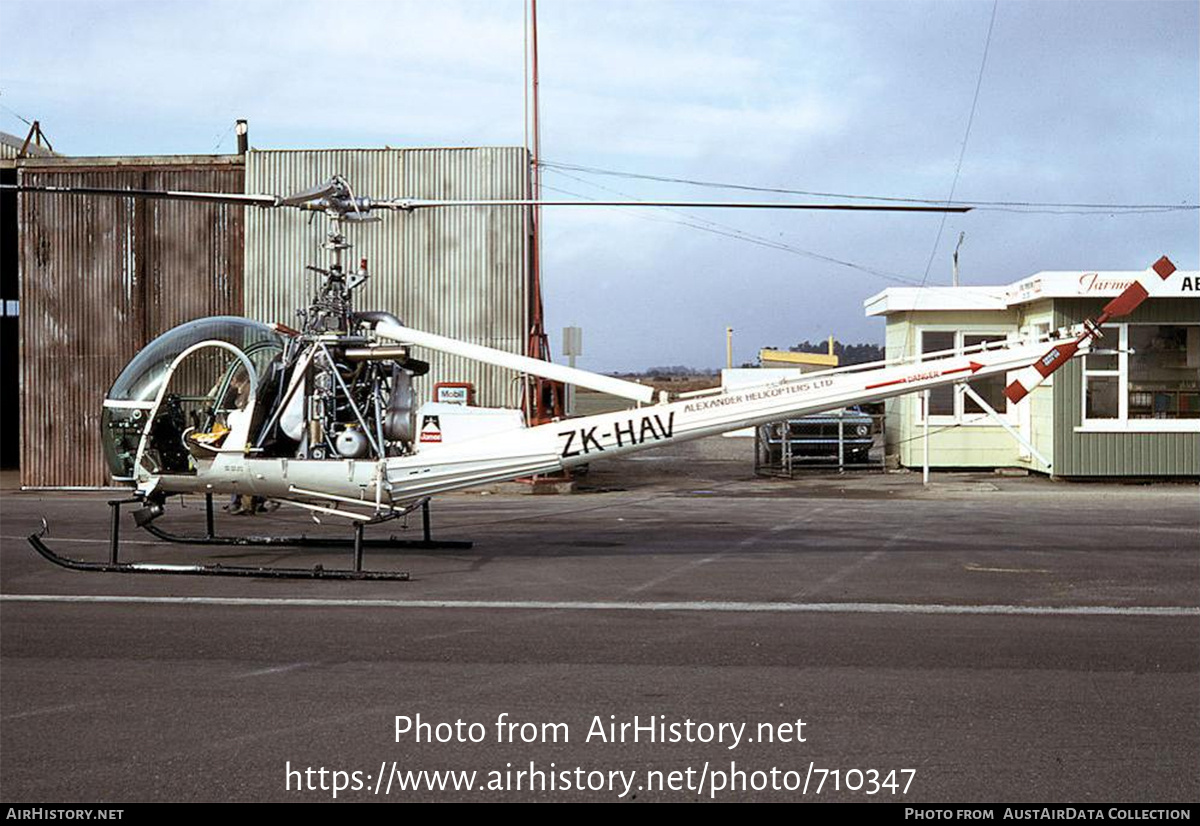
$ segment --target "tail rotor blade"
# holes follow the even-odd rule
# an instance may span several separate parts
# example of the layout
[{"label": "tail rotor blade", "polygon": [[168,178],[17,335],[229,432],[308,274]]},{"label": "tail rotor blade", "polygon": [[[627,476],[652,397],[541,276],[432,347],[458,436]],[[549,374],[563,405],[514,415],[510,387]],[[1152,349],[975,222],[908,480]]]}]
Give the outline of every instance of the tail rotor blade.
[{"label": "tail rotor blade", "polygon": [[1005,396],[1014,404],[1020,402],[1030,392],[1077,353],[1085,334],[1075,341],[1063,342],[1055,345],[1037,361],[1018,372],[1015,379],[1004,389]]},{"label": "tail rotor blade", "polygon": [[1164,255],[1143,273],[1119,295],[1106,305],[1097,319],[1084,321],[1084,332],[1076,340],[1057,343],[1040,359],[1017,373],[1015,378],[1005,389],[1005,395],[1014,404],[1024,399],[1026,395],[1077,354],[1079,349],[1091,340],[1101,336],[1100,327],[1111,319],[1129,315],[1151,295],[1159,282],[1164,281],[1176,271],[1176,266]]},{"label": "tail rotor blade", "polygon": [[1138,279],[1104,307],[1098,323],[1102,323],[1110,318],[1125,316],[1134,311],[1151,293],[1155,287],[1154,276],[1164,281],[1176,271],[1176,266],[1164,255],[1147,271],[1139,275]]}]

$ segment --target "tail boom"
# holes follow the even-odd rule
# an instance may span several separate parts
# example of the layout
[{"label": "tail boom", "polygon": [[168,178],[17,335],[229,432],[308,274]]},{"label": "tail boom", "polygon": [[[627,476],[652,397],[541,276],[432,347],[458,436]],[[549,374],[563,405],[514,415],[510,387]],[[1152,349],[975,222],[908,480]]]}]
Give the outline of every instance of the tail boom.
[{"label": "tail boom", "polygon": [[550,473],[589,462],[783,419],[831,410],[1016,370],[1026,365],[1044,349],[1045,343],[1014,343],[964,356],[952,356],[908,365],[821,374],[760,384],[631,410],[570,419],[422,451],[414,455],[389,459],[387,474],[394,502],[532,473]]}]

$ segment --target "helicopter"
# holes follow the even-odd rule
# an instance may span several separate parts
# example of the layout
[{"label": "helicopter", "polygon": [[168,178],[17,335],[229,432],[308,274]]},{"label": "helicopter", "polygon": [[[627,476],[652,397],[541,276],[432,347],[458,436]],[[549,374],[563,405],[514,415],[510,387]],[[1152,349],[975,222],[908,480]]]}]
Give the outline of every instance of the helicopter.
[{"label": "helicopter", "polygon": [[[349,268],[343,224],[377,222],[379,213],[435,208],[566,206],[655,206],[930,212],[965,212],[971,207],[669,201],[425,200],[407,198],[375,199],[358,195],[344,178],[336,176],[316,187],[289,196],[49,186],[3,185],[5,189],[53,194],[154,198],[322,212],[331,223],[323,246],[330,256],[326,267],[308,267],[322,278],[309,306],[298,309],[298,326],[226,316],[195,319],[159,335],[114,380],[104,402],[101,424],[105,460],[114,481],[131,487],[130,498],[111,501],[110,549],[107,561],[83,561],[58,554],[44,541],[48,526],[27,538],[36,551],[55,564],[84,571],[329,579],[408,579],[406,572],[363,569],[364,547],[464,548],[472,543],[432,539],[428,501],[438,494],[500,481],[564,472],[596,460],[988,376],[1013,374],[1004,394],[1015,404],[1070,359],[1087,352],[1106,321],[1129,314],[1176,270],[1164,255],[1105,307],[1097,319],[1037,337],[1011,336],[958,351],[923,354],[919,360],[893,360],[672,396],[649,386],[467,342],[407,326],[390,311],[355,309],[354,292],[371,277],[366,260]],[[513,370],[530,377],[583,387],[631,400],[637,407],[613,413],[530,422],[520,409],[477,407],[417,400],[412,380],[429,371],[422,350],[442,352]],[[136,525],[163,540],[202,545],[351,546],[354,560],[350,569],[130,562],[119,560],[121,508],[131,504]],[[253,497],[348,521],[354,538],[217,535],[214,524],[213,495]],[[200,495],[205,498],[206,530],[203,535],[179,535],[157,525],[171,496]],[[365,539],[363,530],[419,511],[423,521],[423,540]]]}]

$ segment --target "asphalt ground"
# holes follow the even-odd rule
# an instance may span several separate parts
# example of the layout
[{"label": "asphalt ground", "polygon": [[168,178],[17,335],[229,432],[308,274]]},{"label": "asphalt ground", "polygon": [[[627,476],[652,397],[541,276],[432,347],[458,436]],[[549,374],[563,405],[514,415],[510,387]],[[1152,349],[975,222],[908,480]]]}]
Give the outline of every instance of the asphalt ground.
[{"label": "asphalt ground", "polygon": [[[0,798],[7,802],[332,801],[333,770],[348,772],[337,800],[753,800],[1064,803],[1200,801],[1200,488],[1192,484],[1101,485],[940,473],[928,490],[915,474],[815,473],[794,481],[754,479],[743,455],[716,442],[718,450],[689,447],[594,466],[580,494],[547,496],[470,493],[434,501],[434,536],[475,541],[471,551],[370,551],[368,566],[410,572],[410,582],[316,582],[78,573],[47,564],[22,539],[47,517],[50,544],[66,556],[105,558],[109,494],[4,491],[0,506]],[[329,567],[349,562],[349,551],[179,547],[149,540],[128,523],[123,559]],[[217,519],[228,532],[346,533],[282,510],[275,515]],[[482,742],[417,742],[411,732],[395,736],[396,716],[430,723],[480,723]],[[401,790],[393,770],[476,772],[478,790]],[[600,739],[592,725],[635,722],[677,723],[680,743]],[[179,530],[202,528],[200,501],[163,519]],[[505,723],[565,723],[565,729],[517,728],[496,728],[501,713]],[[703,722],[718,728],[723,742],[700,742]],[[736,747],[722,724],[747,724]],[[517,778],[532,762],[543,778]]]}]

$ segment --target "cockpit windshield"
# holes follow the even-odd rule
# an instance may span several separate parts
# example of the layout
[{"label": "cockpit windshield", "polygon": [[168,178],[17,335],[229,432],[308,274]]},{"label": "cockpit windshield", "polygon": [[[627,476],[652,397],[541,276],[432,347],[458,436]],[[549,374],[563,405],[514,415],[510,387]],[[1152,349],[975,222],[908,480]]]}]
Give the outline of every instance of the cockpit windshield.
[{"label": "cockpit windshield", "polygon": [[188,348],[203,341],[216,340],[231,343],[248,356],[257,369],[261,370],[282,349],[283,341],[268,325],[239,317],[221,316],[200,319],[180,325],[157,337],[132,360],[116,379],[106,398],[110,401],[123,402],[154,402],[165,375],[173,361]]},{"label": "cockpit windshield", "polygon": [[[145,426],[171,367],[184,352],[202,342],[219,341],[233,346],[246,356],[257,375],[261,376],[283,349],[283,339],[265,324],[236,317],[211,317],[185,323],[159,336],[137,355],[117,378],[107,396],[101,423],[104,457],[115,480],[133,480],[135,459]],[[178,434],[163,437],[167,423],[209,431],[215,416],[228,408],[244,406],[245,398],[225,404],[249,379],[228,350],[206,350],[189,359],[190,366],[174,379],[167,411],[160,411],[149,444],[160,470],[183,471],[190,465]],[[189,422],[185,409],[196,422]],[[174,412],[177,422],[166,414]]]}]

